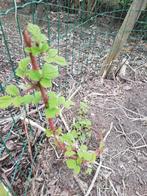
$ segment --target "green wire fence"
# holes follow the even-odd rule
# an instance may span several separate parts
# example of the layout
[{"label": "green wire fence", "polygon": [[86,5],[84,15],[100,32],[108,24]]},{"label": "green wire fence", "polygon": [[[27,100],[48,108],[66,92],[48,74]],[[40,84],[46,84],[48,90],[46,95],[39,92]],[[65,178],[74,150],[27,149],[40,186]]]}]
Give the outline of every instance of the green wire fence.
[{"label": "green wire fence", "polygon": [[[14,0],[8,8],[1,8],[0,13],[0,94],[3,94],[6,84],[13,82],[19,82],[15,75],[15,70],[17,66],[17,62],[25,55],[22,34],[23,30],[28,22],[35,23],[42,27],[43,32],[47,35],[49,44],[58,49],[59,54],[65,57],[69,63],[69,65],[64,71],[65,78],[61,83],[59,89],[68,88],[68,77],[76,78],[74,79],[79,82],[84,80],[85,75],[97,76],[99,70],[104,58],[110,49],[115,36],[120,26],[129,7],[125,6],[116,8],[115,6],[103,5],[101,0],[97,0],[95,8],[92,12],[90,8],[86,10],[84,2],[79,9],[79,7],[74,7],[71,5],[71,1],[62,1],[67,3],[66,4],[61,1],[57,1],[56,3],[49,3],[46,1],[41,0],[37,1],[33,0],[24,2],[19,4]],[[5,112],[3,111],[0,112],[0,127],[2,131],[0,133],[0,180],[4,181],[7,177],[8,182],[7,185],[14,195],[26,195],[29,187],[25,182],[30,180],[33,174],[32,171],[33,165],[28,158],[24,159],[28,151],[27,140],[22,130],[20,122],[14,117],[21,112],[11,109]],[[135,27],[129,39],[135,41],[147,40],[147,10],[144,10]],[[40,149],[39,144],[34,147],[34,162]],[[6,117],[10,117],[11,123],[3,125],[3,121]],[[24,187],[21,191],[17,186],[19,183],[23,183]],[[29,126],[29,133],[34,136],[34,131]],[[12,137],[14,140],[12,147],[15,146],[15,150],[11,148]],[[43,136],[40,136],[40,142],[43,140]]]}]

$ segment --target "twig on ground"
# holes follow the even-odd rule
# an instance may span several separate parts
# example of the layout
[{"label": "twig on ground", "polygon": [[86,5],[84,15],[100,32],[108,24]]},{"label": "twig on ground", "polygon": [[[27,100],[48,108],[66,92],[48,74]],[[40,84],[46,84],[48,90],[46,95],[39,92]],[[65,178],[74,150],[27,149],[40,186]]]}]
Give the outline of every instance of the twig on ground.
[{"label": "twig on ground", "polygon": [[57,158],[58,159],[60,159],[62,155],[63,154],[59,155],[56,150],[56,149],[52,143],[50,142],[49,142],[54,151]]},{"label": "twig on ground", "polygon": [[117,192],[117,191],[114,186],[111,180],[109,178],[109,182],[111,186],[112,187],[114,192],[116,195],[116,196],[120,196],[119,195]]},{"label": "twig on ground", "polygon": [[30,119],[25,118],[21,117],[20,118],[20,119],[25,121],[25,123],[29,124],[34,127],[44,132],[45,132],[45,128],[42,127],[35,122]]},{"label": "twig on ground", "polygon": [[[104,169],[112,171],[112,173],[115,173],[114,170],[109,167],[102,165],[101,164],[101,168],[105,168]],[[100,164],[97,162],[95,162],[95,165],[99,166]]]},{"label": "twig on ground", "polygon": [[131,147],[131,149],[135,149],[146,148],[147,146],[147,144],[144,145]]},{"label": "twig on ground", "polygon": [[60,117],[65,127],[68,132],[70,131],[70,129],[66,121],[65,120],[65,119],[62,113],[60,113]]},{"label": "twig on ground", "polygon": [[78,178],[77,174],[76,176],[75,174],[74,177],[75,180],[78,184],[83,194],[85,194],[87,189],[88,189],[88,187],[87,183]]},{"label": "twig on ground", "polygon": [[105,142],[113,127],[113,122],[111,122],[109,130],[106,134],[104,138],[103,137],[103,142]]},{"label": "twig on ground", "polygon": [[102,158],[100,155],[100,161],[99,166],[98,166],[94,176],[90,185],[85,195],[85,196],[89,196],[91,191],[92,191],[93,188],[96,180],[99,174],[102,164],[101,158]]}]

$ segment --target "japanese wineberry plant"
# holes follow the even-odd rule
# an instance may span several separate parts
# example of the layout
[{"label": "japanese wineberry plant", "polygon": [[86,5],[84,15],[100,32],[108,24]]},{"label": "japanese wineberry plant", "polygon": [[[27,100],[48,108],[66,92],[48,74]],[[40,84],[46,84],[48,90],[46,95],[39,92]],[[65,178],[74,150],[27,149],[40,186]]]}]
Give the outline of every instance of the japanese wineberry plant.
[{"label": "japanese wineberry plant", "polygon": [[0,97],[0,108],[3,109],[13,106],[14,107],[22,107],[28,105],[38,104],[42,101],[45,106],[44,113],[47,119],[48,123],[48,127],[45,132],[46,136],[53,139],[55,144],[58,149],[62,150],[64,156],[63,158],[69,168],[73,170],[74,172],[79,173],[83,165],[87,170],[88,173],[91,169],[92,165],[95,162],[96,158],[99,154],[97,150],[93,151],[89,150],[86,142],[88,137],[90,137],[91,123],[90,119],[85,119],[85,116],[88,110],[88,108],[86,104],[82,102],[80,107],[79,114],[75,122],[71,127],[71,131],[67,132],[59,127],[56,127],[54,123],[54,119],[58,117],[61,111],[60,108],[63,107],[68,108],[74,103],[70,100],[66,100],[64,96],[60,96],[52,90],[52,86],[53,80],[59,77],[59,72],[58,68],[67,65],[66,59],[58,55],[58,50],[54,49],[49,46],[47,41],[47,37],[43,34],[38,26],[33,24],[28,24],[27,28],[24,30],[23,35],[25,46],[25,51],[27,56],[20,61],[16,70],[16,74],[23,82],[25,88],[21,89],[17,86],[13,84],[7,86],[5,90],[5,96]]}]

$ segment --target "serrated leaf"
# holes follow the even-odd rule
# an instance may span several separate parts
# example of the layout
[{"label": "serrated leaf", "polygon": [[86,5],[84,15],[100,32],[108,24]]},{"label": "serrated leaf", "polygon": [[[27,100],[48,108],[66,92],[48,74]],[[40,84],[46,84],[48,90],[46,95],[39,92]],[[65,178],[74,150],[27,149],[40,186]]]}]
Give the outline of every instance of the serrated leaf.
[{"label": "serrated leaf", "polygon": [[82,164],[82,160],[79,156],[77,159],[77,164],[80,165]]},{"label": "serrated leaf", "polygon": [[18,96],[19,94],[19,90],[16,86],[12,84],[13,85],[8,85],[6,88],[7,95],[8,94],[12,96]]},{"label": "serrated leaf", "polygon": [[64,57],[59,56],[55,56],[55,60],[54,58],[55,62],[56,63],[61,66],[63,66],[67,65],[67,63]]},{"label": "serrated leaf", "polygon": [[16,74],[17,76],[22,78],[25,77],[25,73],[26,74],[23,70],[18,67],[16,70]]},{"label": "serrated leaf", "polygon": [[41,33],[39,26],[35,24],[29,23],[27,27],[28,31],[33,34],[36,34]]},{"label": "serrated leaf", "polygon": [[34,104],[38,104],[40,102],[41,98],[41,93],[40,92],[36,92],[33,94],[33,98],[32,103]]},{"label": "serrated leaf", "polygon": [[22,97],[22,103],[25,104],[31,104],[33,99],[33,95],[26,95]]},{"label": "serrated leaf", "polygon": [[75,165],[77,166],[73,168],[75,173],[78,174],[79,174],[81,169],[79,165]]},{"label": "serrated leaf", "polygon": [[60,105],[64,105],[65,103],[65,98],[62,96],[61,95],[58,99],[59,106]]},{"label": "serrated leaf", "polygon": [[88,112],[88,108],[89,108],[87,104],[88,103],[82,102],[80,102],[80,109],[82,113],[87,113]]},{"label": "serrated leaf", "polygon": [[68,157],[70,157],[76,154],[75,153],[74,151],[66,151],[64,155]]},{"label": "serrated leaf", "polygon": [[18,96],[13,99],[13,104],[15,107],[19,107],[23,102],[23,98],[20,96]]},{"label": "serrated leaf", "polygon": [[40,70],[29,70],[27,73],[28,78],[34,81],[39,81],[41,79],[41,75]]},{"label": "serrated leaf", "polygon": [[18,68],[16,70],[16,75],[19,77],[25,77],[28,65],[30,63],[30,59],[31,58],[27,57],[23,59],[17,64],[19,64]]},{"label": "serrated leaf", "polygon": [[56,49],[49,49],[48,53],[48,57],[51,58],[55,57],[58,53],[58,50]]},{"label": "serrated leaf", "polygon": [[67,100],[66,102],[65,100],[64,107],[68,109],[70,108],[70,106],[74,105],[74,102],[70,100]]},{"label": "serrated leaf", "polygon": [[[55,57],[51,57],[50,55],[47,56],[43,59],[48,63],[53,63],[57,64],[61,66],[63,66],[67,65],[67,63],[64,57],[63,57],[56,55]],[[53,50],[53,49],[52,48],[52,50]]]},{"label": "serrated leaf", "polygon": [[42,75],[43,73],[43,78],[50,79],[54,79],[59,76],[59,74],[58,67],[51,64],[49,64],[45,63],[43,66],[42,73],[43,71]]},{"label": "serrated leaf", "polygon": [[29,47],[27,47],[24,49],[26,53],[31,53],[31,48]]},{"label": "serrated leaf", "polygon": [[51,88],[52,87],[52,83],[50,79],[49,79],[44,78],[40,80],[40,84],[44,87],[47,88]]},{"label": "serrated leaf", "polygon": [[54,108],[58,107],[59,103],[58,105],[58,98],[55,92],[49,92],[49,106],[50,108]]},{"label": "serrated leaf", "polygon": [[40,29],[37,25],[29,23],[27,28],[28,30],[31,34],[35,42],[36,40],[37,43],[40,42],[38,43],[42,42],[46,42],[47,41],[47,37],[43,34],[42,34]]},{"label": "serrated leaf", "polygon": [[34,47],[31,47],[31,53],[34,55],[32,56],[36,56],[40,54],[41,52],[40,48],[36,46],[32,46]]},{"label": "serrated leaf", "polygon": [[22,58],[24,59],[20,60],[18,64],[19,64],[19,68],[23,69],[21,70],[26,70],[27,67],[30,62],[30,58],[29,57],[25,57],[27,58]]},{"label": "serrated leaf", "polygon": [[47,129],[45,131],[46,137],[48,137],[48,138],[52,136],[53,136],[53,132],[51,130]]},{"label": "serrated leaf", "polygon": [[74,142],[74,138],[75,140],[78,136],[78,134],[76,130],[73,130],[70,132],[66,134],[70,134],[69,135]]},{"label": "serrated leaf", "polygon": [[63,134],[61,137],[61,141],[64,142],[69,143],[67,144],[72,144],[75,140],[75,138],[73,134],[72,136],[72,132],[70,132]]},{"label": "serrated leaf", "polygon": [[50,49],[49,48],[48,43],[42,43],[44,44],[40,45],[40,51],[41,53],[46,52]]},{"label": "serrated leaf", "polygon": [[73,168],[77,167],[76,160],[71,159],[67,159],[66,162],[68,168],[71,169],[75,169]]},{"label": "serrated leaf", "polygon": [[81,145],[80,148],[81,151],[87,151],[88,147],[85,145]]},{"label": "serrated leaf", "polygon": [[58,115],[60,110],[57,108],[48,108],[45,110],[45,114],[47,118],[54,118]]},{"label": "serrated leaf", "polygon": [[13,98],[10,96],[2,96],[4,97],[0,97],[0,108],[4,109],[10,106],[12,103]]}]

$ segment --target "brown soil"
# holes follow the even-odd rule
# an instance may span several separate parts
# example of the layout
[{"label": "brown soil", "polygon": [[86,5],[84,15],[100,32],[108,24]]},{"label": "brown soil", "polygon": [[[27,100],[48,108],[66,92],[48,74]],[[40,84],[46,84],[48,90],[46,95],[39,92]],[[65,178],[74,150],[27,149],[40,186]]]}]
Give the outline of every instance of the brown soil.
[{"label": "brown soil", "polygon": [[[146,117],[147,113],[147,84],[141,82],[125,83],[124,84],[114,81],[105,80],[102,85],[99,79],[95,78],[83,85],[81,89],[75,97],[75,102],[79,102],[79,100],[86,100],[90,106],[89,114],[93,124],[93,129],[94,131],[93,136],[97,137],[102,129],[105,136],[109,131],[105,144],[105,149],[101,159],[102,161],[102,166],[90,196],[107,195],[124,195],[128,196],[143,195],[147,195],[147,143],[147,131],[146,133],[147,119]],[[36,175],[33,179],[32,187],[30,195],[49,195],[53,196],[58,195],[74,195],[82,196],[89,186],[94,175],[95,169],[90,177],[82,174],[76,178],[66,167],[61,158],[57,158],[55,155],[55,151],[51,148],[48,142],[46,142],[38,158],[37,169]],[[67,123],[69,118],[69,117],[69,112],[65,113]],[[90,143],[97,145],[95,139]],[[75,116],[74,111],[70,116]]]}]

